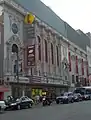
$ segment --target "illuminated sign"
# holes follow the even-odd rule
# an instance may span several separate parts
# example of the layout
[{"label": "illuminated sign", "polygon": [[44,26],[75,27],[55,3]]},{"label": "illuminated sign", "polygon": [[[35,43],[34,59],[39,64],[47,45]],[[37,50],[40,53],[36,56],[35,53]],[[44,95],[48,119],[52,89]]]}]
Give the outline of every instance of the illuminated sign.
[{"label": "illuminated sign", "polygon": [[35,16],[30,13],[26,15],[25,18],[25,23],[28,24],[32,24],[34,22],[35,18]]}]

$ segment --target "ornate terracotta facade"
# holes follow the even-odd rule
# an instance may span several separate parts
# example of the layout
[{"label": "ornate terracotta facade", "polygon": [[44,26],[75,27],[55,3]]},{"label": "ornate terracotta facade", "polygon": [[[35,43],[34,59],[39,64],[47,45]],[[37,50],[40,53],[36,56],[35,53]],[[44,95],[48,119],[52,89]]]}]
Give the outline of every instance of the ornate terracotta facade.
[{"label": "ornate terracotta facade", "polygon": [[[14,71],[16,71],[14,69],[15,63],[17,59],[16,53],[12,53],[12,47],[15,43],[16,44],[18,48],[18,62],[19,82],[21,83],[30,85],[33,84],[47,85],[56,87],[61,88],[61,87],[66,88],[64,87],[69,88],[74,87],[79,84],[81,85],[85,85],[87,83],[82,84],[82,81],[88,80],[87,71],[87,56],[86,52],[81,49],[73,43],[72,43],[67,39],[42,21],[36,18],[33,24],[26,27],[26,25],[24,22],[24,18],[28,11],[24,11],[22,7],[22,13],[20,7],[16,8],[12,8],[12,6],[10,3],[10,7],[6,2],[3,9],[4,13],[4,72],[4,80],[6,81],[8,80],[13,83],[17,82],[15,76],[16,75]],[[28,66],[27,63],[27,47],[33,45],[35,45],[35,62],[33,66]]]}]

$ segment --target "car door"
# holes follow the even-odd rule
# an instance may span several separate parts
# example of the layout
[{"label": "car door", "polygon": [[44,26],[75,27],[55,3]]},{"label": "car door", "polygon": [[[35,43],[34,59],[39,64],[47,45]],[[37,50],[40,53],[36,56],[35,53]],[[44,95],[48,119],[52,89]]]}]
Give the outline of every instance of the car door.
[{"label": "car door", "polygon": [[22,108],[25,108],[26,106],[26,99],[27,98],[23,97],[22,96],[21,101],[20,103]]},{"label": "car door", "polygon": [[25,95],[26,103],[27,107],[30,103],[30,99],[26,96]]},{"label": "car door", "polygon": [[73,95],[72,93],[68,93],[68,97],[70,102],[72,101]]}]

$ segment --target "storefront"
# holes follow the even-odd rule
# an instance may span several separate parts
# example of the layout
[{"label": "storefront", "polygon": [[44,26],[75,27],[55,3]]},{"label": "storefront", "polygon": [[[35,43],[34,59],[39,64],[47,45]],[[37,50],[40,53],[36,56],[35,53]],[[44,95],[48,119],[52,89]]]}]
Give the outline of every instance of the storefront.
[{"label": "storefront", "polygon": [[9,92],[9,89],[8,88],[4,86],[0,86],[0,100],[3,100],[4,98],[4,94],[5,92]]},{"label": "storefront", "polygon": [[15,97],[20,97],[24,95],[28,96],[29,97],[33,98],[38,95],[41,96],[46,95],[46,94],[52,97],[53,98],[55,98],[55,96],[60,95],[61,92],[64,91],[68,91],[68,88],[70,87],[66,86],[62,86],[54,85],[46,84],[48,85],[44,84],[29,84],[25,83],[27,84],[23,83],[12,83],[11,86],[12,96]]}]

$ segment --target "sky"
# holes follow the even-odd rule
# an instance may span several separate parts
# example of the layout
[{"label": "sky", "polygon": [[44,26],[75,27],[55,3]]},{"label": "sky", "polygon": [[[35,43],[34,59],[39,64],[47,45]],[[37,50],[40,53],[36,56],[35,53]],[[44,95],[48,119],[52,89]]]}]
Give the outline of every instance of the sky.
[{"label": "sky", "polygon": [[91,0],[40,0],[43,2],[53,10],[58,16],[69,24],[75,29],[78,30],[76,29],[81,29],[84,33],[91,32]]}]

